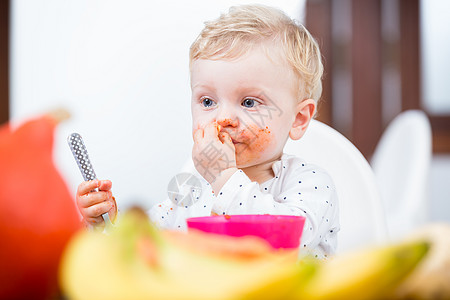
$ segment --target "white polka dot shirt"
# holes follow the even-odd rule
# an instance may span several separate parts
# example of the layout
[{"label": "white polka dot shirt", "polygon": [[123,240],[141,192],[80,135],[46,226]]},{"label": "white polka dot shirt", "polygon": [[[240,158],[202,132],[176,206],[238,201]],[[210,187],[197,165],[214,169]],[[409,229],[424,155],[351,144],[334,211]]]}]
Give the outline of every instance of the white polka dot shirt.
[{"label": "white polka dot shirt", "polygon": [[198,173],[194,174],[202,181],[202,193],[195,203],[189,206],[178,206],[168,199],[161,203],[154,205],[149,212],[150,218],[159,228],[186,230],[186,219],[190,217],[207,216],[213,213],[221,215],[256,214],[291,215],[305,216],[306,218],[300,245],[300,252],[311,254],[319,258],[325,258],[335,252],[337,241],[337,232],[339,231],[338,204],[336,191],[331,178],[324,170],[297,157],[283,153],[281,160],[274,163],[272,167],[275,177],[261,184],[251,181],[243,171],[239,170],[232,175],[215,197],[210,185]]}]

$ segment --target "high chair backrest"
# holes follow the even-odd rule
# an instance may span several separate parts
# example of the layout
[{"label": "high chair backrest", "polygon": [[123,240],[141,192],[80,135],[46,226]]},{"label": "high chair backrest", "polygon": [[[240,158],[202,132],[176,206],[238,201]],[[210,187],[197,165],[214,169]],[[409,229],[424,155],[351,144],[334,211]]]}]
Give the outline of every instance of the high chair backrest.
[{"label": "high chair backrest", "polygon": [[385,208],[389,236],[393,238],[400,238],[428,220],[430,202],[427,196],[428,188],[428,178],[432,155],[432,135],[430,122],[424,112],[419,110],[409,110],[399,114],[387,127],[376,147],[371,162],[380,191],[382,201]]},{"label": "high chair backrest", "polygon": [[381,200],[373,172],[369,164],[358,149],[346,138],[336,130],[317,120],[312,120],[304,136],[298,141],[289,140],[284,149],[284,153],[293,154],[321,167],[327,171],[334,181],[339,199],[339,212],[341,229],[338,235],[338,252],[342,252],[367,245],[385,242],[387,238],[386,224]]}]

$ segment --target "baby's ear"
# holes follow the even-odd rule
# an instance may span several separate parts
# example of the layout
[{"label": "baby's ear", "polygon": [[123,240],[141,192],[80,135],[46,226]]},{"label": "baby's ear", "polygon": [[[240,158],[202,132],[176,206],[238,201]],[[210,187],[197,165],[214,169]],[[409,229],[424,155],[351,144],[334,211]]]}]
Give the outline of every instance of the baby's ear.
[{"label": "baby's ear", "polygon": [[289,135],[292,140],[297,140],[301,138],[304,134],[308,126],[310,121],[314,115],[316,107],[316,102],[312,99],[305,99],[298,104],[295,109],[296,116],[291,129]]}]

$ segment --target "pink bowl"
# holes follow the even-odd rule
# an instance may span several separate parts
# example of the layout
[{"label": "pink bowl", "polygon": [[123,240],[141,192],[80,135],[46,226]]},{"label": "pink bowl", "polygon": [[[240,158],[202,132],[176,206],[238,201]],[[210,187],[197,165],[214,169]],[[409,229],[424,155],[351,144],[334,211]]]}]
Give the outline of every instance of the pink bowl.
[{"label": "pink bowl", "polygon": [[187,223],[189,229],[197,229],[206,232],[238,237],[249,235],[260,237],[264,239],[275,249],[282,248],[298,248],[299,246],[305,220],[305,217],[299,216],[277,215],[225,215],[188,218]]}]

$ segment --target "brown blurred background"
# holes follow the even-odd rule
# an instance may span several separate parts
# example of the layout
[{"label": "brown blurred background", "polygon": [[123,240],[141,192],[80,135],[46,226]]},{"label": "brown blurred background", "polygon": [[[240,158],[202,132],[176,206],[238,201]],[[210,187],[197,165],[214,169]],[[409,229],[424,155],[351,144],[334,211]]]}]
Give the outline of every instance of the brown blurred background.
[{"label": "brown blurred background", "polygon": [[[379,0],[306,0],[306,26],[319,41],[323,52],[325,68],[323,99],[320,109],[319,119],[337,129],[352,141],[369,160],[383,131],[390,121],[401,111],[412,109],[424,109],[422,95],[421,57],[420,0],[383,1]],[[450,153],[450,115],[446,114],[435,115],[428,112],[432,128],[434,153]],[[386,82],[388,73],[395,75],[401,80]],[[397,106],[393,105],[394,100],[399,102]]]}]

